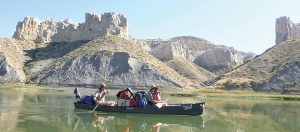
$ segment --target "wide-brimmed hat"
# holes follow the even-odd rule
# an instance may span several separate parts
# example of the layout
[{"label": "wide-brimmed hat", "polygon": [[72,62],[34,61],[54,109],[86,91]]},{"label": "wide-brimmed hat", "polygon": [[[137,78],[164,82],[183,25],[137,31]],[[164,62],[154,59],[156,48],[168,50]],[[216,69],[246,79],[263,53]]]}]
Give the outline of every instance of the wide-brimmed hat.
[{"label": "wide-brimmed hat", "polygon": [[152,85],[150,89],[151,91],[153,89],[158,90],[158,88],[154,85]]},{"label": "wide-brimmed hat", "polygon": [[126,88],[125,91],[129,91],[133,96],[133,90],[130,88]]},{"label": "wide-brimmed hat", "polygon": [[102,83],[99,88],[105,87],[106,88],[107,87],[106,84]]}]

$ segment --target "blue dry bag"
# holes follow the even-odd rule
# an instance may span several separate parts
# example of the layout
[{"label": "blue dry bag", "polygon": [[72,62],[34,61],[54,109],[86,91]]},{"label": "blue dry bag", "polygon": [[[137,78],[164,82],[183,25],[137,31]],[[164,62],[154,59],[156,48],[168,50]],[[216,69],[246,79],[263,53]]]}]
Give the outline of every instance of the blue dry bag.
[{"label": "blue dry bag", "polygon": [[93,96],[85,96],[84,99],[83,99],[85,104],[94,105],[94,103]]}]

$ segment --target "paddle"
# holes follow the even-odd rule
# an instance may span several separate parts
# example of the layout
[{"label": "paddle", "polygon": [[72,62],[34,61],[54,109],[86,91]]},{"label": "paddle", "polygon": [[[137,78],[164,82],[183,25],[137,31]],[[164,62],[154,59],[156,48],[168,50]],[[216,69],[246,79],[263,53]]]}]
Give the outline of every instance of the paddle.
[{"label": "paddle", "polygon": [[73,130],[74,132],[77,127],[79,123],[80,119],[80,117],[77,121],[77,122],[74,127]]},{"label": "paddle", "polygon": [[[94,112],[97,107],[98,107],[100,103],[99,102],[91,112]],[[100,100],[102,100],[105,96],[106,93],[105,93],[101,95]],[[109,90],[106,91],[109,92]]]},{"label": "paddle", "polygon": [[95,110],[99,105],[98,103],[93,110],[89,112],[94,112]]}]

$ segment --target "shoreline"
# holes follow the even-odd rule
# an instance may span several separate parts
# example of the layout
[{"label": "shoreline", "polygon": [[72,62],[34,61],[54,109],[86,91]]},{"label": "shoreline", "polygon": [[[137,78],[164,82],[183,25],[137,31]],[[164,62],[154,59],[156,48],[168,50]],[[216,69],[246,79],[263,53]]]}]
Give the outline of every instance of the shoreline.
[{"label": "shoreline", "polygon": [[[253,99],[269,99],[274,100],[295,101],[300,101],[300,93],[298,94],[290,94],[272,93],[256,92],[249,90],[226,90],[215,88],[207,88],[203,87],[205,88],[191,88],[187,89],[169,88],[164,88],[160,89],[161,93],[168,94],[171,96],[178,97],[202,97],[227,98],[234,98]],[[43,89],[47,89],[58,90],[62,88],[71,89],[76,87],[55,86],[57,87],[55,87],[46,85],[30,84],[5,84],[0,86],[0,88],[26,88]],[[87,89],[94,89],[96,88],[88,87],[78,87],[76,88]],[[136,88],[133,90],[148,90],[148,89],[144,87],[142,88]],[[112,90],[118,90],[118,88],[112,88]]]}]

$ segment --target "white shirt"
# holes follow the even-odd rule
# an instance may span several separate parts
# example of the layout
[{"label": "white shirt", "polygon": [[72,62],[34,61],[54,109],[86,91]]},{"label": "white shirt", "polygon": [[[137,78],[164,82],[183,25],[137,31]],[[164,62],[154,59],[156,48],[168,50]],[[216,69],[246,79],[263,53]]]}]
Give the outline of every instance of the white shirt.
[{"label": "white shirt", "polygon": [[105,97],[106,93],[104,89],[104,91],[97,90],[94,95],[94,96],[96,99],[97,100],[101,102],[105,102]]}]

